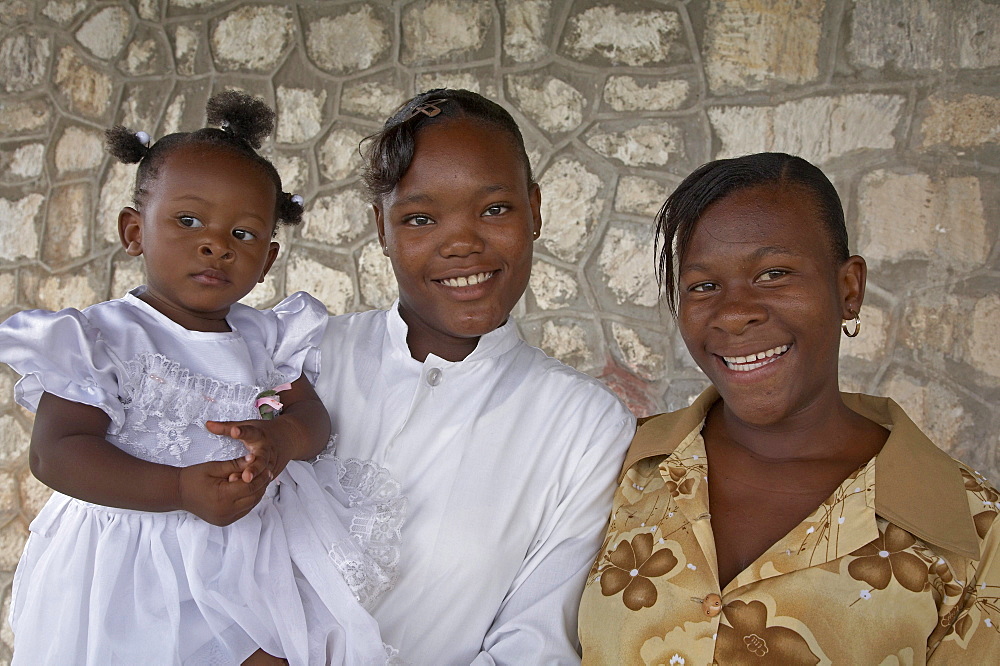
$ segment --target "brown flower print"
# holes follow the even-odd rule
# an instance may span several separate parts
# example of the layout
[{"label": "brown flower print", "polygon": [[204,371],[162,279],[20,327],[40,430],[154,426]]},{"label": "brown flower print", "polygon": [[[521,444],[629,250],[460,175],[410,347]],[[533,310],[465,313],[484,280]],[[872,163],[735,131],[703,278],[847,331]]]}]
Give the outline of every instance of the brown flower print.
[{"label": "brown flower print", "polygon": [[628,505],[634,504],[650,494],[655,494],[663,485],[663,480],[660,471],[659,459],[648,459],[639,462],[627,471],[625,477],[615,493],[623,499],[623,504]]},{"label": "brown flower print", "polygon": [[957,597],[963,593],[963,588],[955,579],[950,566],[944,558],[938,558],[934,563],[930,565],[930,572],[937,578],[932,584],[937,592],[943,597],[935,600],[939,603],[945,597],[953,598]]},{"label": "brown flower print", "polygon": [[987,510],[976,514],[973,518],[974,524],[980,539],[986,538],[985,537],[997,516],[997,512],[992,510]]},{"label": "brown flower print", "polygon": [[848,571],[853,579],[867,583],[875,589],[882,590],[886,588],[893,577],[905,588],[913,592],[921,592],[928,583],[928,567],[918,556],[904,551],[916,543],[915,537],[889,522],[885,532],[873,541],[852,553],[857,558],[848,564]]},{"label": "brown flower print", "polygon": [[682,495],[688,495],[693,491],[695,484],[695,479],[692,477],[684,478],[688,472],[685,468],[679,467],[669,467],[668,470],[671,479],[665,483],[665,487],[672,497],[676,498]]},{"label": "brown flower print", "polygon": [[601,588],[604,596],[612,596],[624,590],[623,602],[630,610],[637,611],[645,607],[651,607],[656,602],[657,594],[656,587],[649,578],[664,575],[675,567],[679,562],[668,547],[653,553],[653,537],[651,533],[641,533],[630,541],[622,541],[607,557],[611,565],[601,575]]},{"label": "brown flower print", "polygon": [[716,660],[719,664],[740,664],[751,663],[765,665],[817,664],[820,660],[811,650],[804,638],[792,629],[779,626],[767,627],[767,608],[761,601],[744,602],[734,601],[727,604],[723,610],[724,616],[732,626],[719,624]]}]

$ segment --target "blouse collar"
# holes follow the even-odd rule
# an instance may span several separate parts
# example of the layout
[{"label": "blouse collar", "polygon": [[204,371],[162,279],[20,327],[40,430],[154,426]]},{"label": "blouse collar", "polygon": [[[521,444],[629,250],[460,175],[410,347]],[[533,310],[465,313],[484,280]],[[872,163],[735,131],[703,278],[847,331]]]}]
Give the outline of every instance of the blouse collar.
[{"label": "blouse collar", "polygon": [[[876,513],[925,541],[975,560],[980,558],[979,539],[970,513],[966,490],[960,470],[951,457],[932,443],[892,399],[861,394],[841,393],[845,406],[890,430],[890,436],[875,459],[875,505]],[[709,387],[691,406],[671,413],[640,419],[639,427],[625,459],[622,475],[639,461],[650,457],[668,455],[695,430],[700,430],[710,408],[720,397],[715,387]]]},{"label": "blouse collar", "polygon": [[[494,358],[508,351],[518,344],[521,339],[514,321],[513,317],[509,315],[505,323],[496,329],[480,337],[477,346],[464,360],[456,363],[469,363]],[[408,358],[412,356],[406,341],[408,330],[407,325],[399,313],[399,300],[397,299],[387,311],[387,324],[389,343],[394,353]],[[433,354],[429,354],[427,360],[434,359],[435,365],[451,363]]]}]

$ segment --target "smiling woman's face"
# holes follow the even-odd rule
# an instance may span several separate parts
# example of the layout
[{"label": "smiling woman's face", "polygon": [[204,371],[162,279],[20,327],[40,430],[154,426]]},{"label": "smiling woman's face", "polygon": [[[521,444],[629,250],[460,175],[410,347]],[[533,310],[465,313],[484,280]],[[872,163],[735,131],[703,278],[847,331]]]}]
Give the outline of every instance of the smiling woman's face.
[{"label": "smiling woman's face", "polygon": [[762,425],[776,424],[836,394],[841,321],[860,309],[865,276],[863,259],[854,256],[843,263],[836,261],[829,237],[810,190],[795,186],[763,185],[737,191],[709,206],[699,219],[679,266],[678,325],[690,353],[719,391],[727,407],[742,421]]},{"label": "smiling woman's face", "polygon": [[408,327],[408,340],[413,357],[422,361],[429,352],[451,361],[461,360],[477,346],[478,338],[503,324],[527,286],[531,267],[533,238],[541,226],[539,189],[529,179],[512,139],[494,127],[466,119],[455,119],[422,128],[416,139],[413,160],[400,182],[374,206],[379,237],[390,259],[399,287],[400,313]]}]

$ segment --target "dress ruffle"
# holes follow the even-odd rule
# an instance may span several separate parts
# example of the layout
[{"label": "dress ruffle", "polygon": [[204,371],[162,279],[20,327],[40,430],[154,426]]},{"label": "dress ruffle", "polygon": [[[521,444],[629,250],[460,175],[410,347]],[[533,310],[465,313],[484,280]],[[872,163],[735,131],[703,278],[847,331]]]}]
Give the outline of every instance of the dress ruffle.
[{"label": "dress ruffle", "polygon": [[[375,463],[328,457],[315,462],[291,461],[253,512],[229,526],[215,527],[186,512],[152,513],[115,509],[82,502],[56,493],[31,525],[33,536],[14,577],[11,624],[16,634],[57,625],[59,640],[19,642],[18,663],[239,663],[259,647],[294,664],[381,664],[392,660],[381,641],[378,627],[365,608],[392,584],[399,555],[400,526],[405,505],[397,484]],[[80,587],[82,580],[90,584],[76,603],[52,607],[60,589]]]},{"label": "dress ruffle", "polygon": [[311,383],[315,382],[320,369],[320,355],[318,347],[322,339],[330,315],[324,306],[320,301],[306,293],[300,291],[289,296],[273,308],[272,312],[278,323],[277,343],[272,355],[277,371],[293,379],[303,374]]},{"label": "dress ruffle", "polygon": [[15,387],[15,400],[22,406],[34,412],[43,393],[48,393],[70,401],[100,408],[112,419],[112,433],[121,428],[125,418],[124,407],[117,397],[118,384],[126,375],[124,364],[112,350],[99,330],[91,325],[85,314],[75,309],[65,309],[57,312],[41,310],[22,311],[5,320],[0,331],[0,360],[22,375]]}]

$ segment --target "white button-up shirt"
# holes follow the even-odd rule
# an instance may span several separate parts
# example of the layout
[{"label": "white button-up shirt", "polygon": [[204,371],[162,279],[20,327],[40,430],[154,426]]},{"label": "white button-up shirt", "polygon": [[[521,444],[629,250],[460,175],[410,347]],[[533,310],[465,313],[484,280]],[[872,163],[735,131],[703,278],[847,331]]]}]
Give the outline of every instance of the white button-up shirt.
[{"label": "white button-up shirt", "polygon": [[404,660],[416,664],[531,664],[578,663],[576,627],[580,593],[605,531],[616,478],[636,424],[632,415],[603,384],[566,366],[521,340],[512,321],[481,338],[476,349],[462,362],[450,362],[430,354],[422,364],[411,357],[406,342],[407,328],[394,305],[391,309],[331,317],[322,346],[322,368],[316,388],[330,411],[339,457],[370,459],[388,468],[409,498],[397,584],[373,610],[386,642],[399,649]]}]

